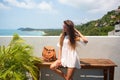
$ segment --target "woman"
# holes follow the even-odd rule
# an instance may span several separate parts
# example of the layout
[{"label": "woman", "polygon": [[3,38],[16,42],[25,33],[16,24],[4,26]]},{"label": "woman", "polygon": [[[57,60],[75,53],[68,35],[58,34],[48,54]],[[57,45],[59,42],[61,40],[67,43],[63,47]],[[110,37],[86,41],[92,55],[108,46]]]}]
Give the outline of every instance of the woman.
[{"label": "woman", "polygon": [[[89,41],[85,38],[86,37],[82,35],[78,30],[74,28],[74,23],[70,20],[66,20],[65,22],[64,20],[63,30],[62,34],[60,36],[60,40],[58,45],[59,47],[58,59],[52,64],[51,63],[50,69],[54,70],[54,71],[60,75],[66,80],[74,80],[72,79],[74,72],[74,70],[77,69],[75,68],[80,69],[80,61],[78,55],[78,53],[76,49],[77,45],[79,45],[81,39],[84,43],[86,43]],[[67,67],[67,72],[65,75],[59,68],[60,66]]]}]

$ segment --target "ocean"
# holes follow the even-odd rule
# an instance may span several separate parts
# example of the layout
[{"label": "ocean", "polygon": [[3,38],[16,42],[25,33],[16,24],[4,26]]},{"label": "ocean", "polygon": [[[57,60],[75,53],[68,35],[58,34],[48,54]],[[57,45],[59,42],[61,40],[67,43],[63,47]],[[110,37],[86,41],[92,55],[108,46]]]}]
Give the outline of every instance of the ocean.
[{"label": "ocean", "polygon": [[15,35],[15,33],[21,36],[43,36],[45,34],[44,31],[24,31],[12,29],[0,29],[0,36],[13,36],[14,33]]}]

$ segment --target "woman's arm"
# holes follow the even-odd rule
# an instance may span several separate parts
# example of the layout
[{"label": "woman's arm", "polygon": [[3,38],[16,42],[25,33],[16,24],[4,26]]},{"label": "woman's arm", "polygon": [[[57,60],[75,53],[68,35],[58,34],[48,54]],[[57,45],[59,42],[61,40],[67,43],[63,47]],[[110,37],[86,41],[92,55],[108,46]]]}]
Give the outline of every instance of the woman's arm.
[{"label": "woman's arm", "polygon": [[75,30],[80,36],[82,40],[86,43],[88,43],[88,42],[87,38],[80,33],[76,28]]},{"label": "woman's arm", "polygon": [[62,47],[59,47],[58,54],[58,60],[60,60],[61,59]]}]

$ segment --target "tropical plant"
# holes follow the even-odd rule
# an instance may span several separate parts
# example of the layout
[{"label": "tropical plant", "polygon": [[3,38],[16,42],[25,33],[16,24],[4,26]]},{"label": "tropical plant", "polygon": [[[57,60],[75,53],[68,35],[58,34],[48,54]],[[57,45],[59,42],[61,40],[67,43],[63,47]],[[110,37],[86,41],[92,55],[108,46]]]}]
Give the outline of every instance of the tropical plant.
[{"label": "tropical plant", "polygon": [[26,44],[25,41],[16,34],[13,37],[13,38],[8,46],[0,46],[0,80],[27,80],[30,76],[35,80],[37,80],[38,74],[37,76],[38,69],[35,65],[36,62],[41,63],[41,60],[39,58],[32,56],[33,50],[32,52],[33,48],[30,45]]}]

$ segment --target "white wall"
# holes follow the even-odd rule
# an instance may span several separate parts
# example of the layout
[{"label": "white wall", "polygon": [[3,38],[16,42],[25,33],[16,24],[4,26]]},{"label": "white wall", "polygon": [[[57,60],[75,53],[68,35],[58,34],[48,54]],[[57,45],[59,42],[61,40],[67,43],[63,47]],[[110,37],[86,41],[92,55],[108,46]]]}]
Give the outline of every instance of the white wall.
[{"label": "white wall", "polygon": [[[118,36],[112,36],[114,37],[110,36],[87,36],[89,42],[88,43],[85,47],[81,47],[79,50],[80,54],[79,53],[81,59],[82,58],[105,58],[110,59],[118,65],[119,66],[115,68],[115,80],[119,80],[120,78],[119,73],[120,75],[120,44],[119,40],[120,42],[120,37]],[[32,47],[33,45],[34,51],[34,55],[40,57],[42,52],[43,47],[46,46],[54,46],[56,50],[56,53],[58,49],[56,45],[59,40],[59,37],[57,36],[44,36],[34,37],[30,36],[32,37],[22,37],[26,42],[27,43],[31,45]],[[0,40],[0,45],[8,45],[10,41],[13,38],[9,36],[5,37],[2,37],[1,35]]]}]

